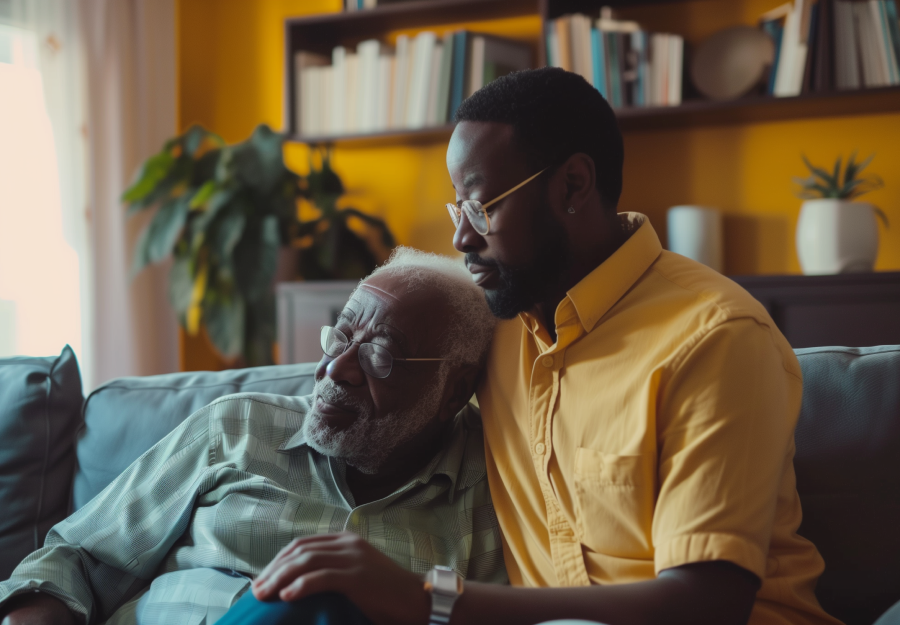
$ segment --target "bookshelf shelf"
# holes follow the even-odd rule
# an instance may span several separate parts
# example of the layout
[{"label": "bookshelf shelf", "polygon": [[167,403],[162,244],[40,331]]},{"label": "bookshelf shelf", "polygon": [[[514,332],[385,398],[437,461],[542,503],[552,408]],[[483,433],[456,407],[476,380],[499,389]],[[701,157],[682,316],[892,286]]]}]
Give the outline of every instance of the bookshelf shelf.
[{"label": "bookshelf shelf", "polygon": [[[446,140],[452,131],[452,125],[410,130],[384,131],[369,134],[304,136],[297,133],[294,56],[300,50],[329,55],[335,45],[353,45],[364,39],[383,36],[393,30],[430,27],[436,25],[528,15],[539,16],[544,23],[566,13],[596,11],[600,5],[618,8],[676,3],[684,0],[523,0],[412,0],[366,10],[325,14],[285,20],[285,125],[293,141],[305,143],[325,143],[346,146],[372,146],[402,144],[422,144]],[[680,106],[668,107],[626,108],[616,111],[623,132],[632,132],[810,118],[871,114],[900,111],[900,86],[849,91],[819,92],[784,98],[757,95],[729,101],[685,100]],[[726,3],[732,0],[709,0],[715,3]],[[539,62],[543,62],[543,50],[539,50]]]},{"label": "bookshelf shelf", "polygon": [[[811,94],[787,98],[757,96],[728,101],[693,100],[676,107],[633,108],[621,109],[616,112],[621,129],[626,132],[698,127],[807,118],[883,113],[900,110],[900,86],[883,88]],[[347,147],[372,147],[396,144],[420,144],[448,140],[454,125],[448,124],[440,127],[338,136],[325,135],[310,137],[291,135],[291,141],[312,144],[337,144]]]}]

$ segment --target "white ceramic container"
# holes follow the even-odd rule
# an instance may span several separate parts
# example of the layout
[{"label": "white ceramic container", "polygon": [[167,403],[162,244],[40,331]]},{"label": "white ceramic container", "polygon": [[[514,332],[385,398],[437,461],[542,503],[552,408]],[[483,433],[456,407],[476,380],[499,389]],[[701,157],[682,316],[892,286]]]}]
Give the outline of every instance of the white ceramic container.
[{"label": "white ceramic container", "polygon": [[873,270],[878,251],[878,228],[875,213],[872,204],[834,199],[811,199],[803,203],[797,227],[796,244],[799,258],[804,274],[811,275],[868,272]]},{"label": "white ceramic container", "polygon": [[723,229],[721,213],[716,209],[698,206],[683,206],[670,207],[667,214],[668,242],[669,250],[702,263],[721,273],[723,269]]}]

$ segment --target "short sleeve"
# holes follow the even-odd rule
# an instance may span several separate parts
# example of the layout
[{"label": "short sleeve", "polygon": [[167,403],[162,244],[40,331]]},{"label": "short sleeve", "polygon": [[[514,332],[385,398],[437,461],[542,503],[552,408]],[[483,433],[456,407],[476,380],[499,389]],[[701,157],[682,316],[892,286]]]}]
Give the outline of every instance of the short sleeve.
[{"label": "short sleeve", "polygon": [[751,318],[722,323],[697,342],[660,384],[657,424],[659,452],[659,492],[652,525],[656,572],[689,563],[718,560],[729,561],[764,578],[778,495],[784,472],[792,470],[793,434],[799,411],[802,391],[802,379],[787,367],[786,358],[794,358],[780,349],[771,329]]}]

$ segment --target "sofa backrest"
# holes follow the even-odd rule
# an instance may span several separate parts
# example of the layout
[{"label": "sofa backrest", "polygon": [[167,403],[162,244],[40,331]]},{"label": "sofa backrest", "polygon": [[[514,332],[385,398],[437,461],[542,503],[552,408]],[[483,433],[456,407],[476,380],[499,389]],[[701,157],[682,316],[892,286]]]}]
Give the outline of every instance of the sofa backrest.
[{"label": "sofa backrest", "polygon": [[869,625],[900,598],[900,345],[864,348],[825,347],[796,350],[804,375],[803,404],[795,436],[796,444],[795,468],[804,521],[798,531],[817,546],[827,565],[817,587],[817,596],[826,611],[850,625]]},{"label": "sofa backrest", "polygon": [[83,411],[84,425],[76,445],[78,463],[74,481],[73,501],[74,509],[80,508],[96,495],[135,460],[194,412],[221,396],[235,393],[252,391],[294,396],[312,393],[315,363],[307,363],[210,372],[177,373],[153,376],[118,378],[96,389],[85,401]]}]

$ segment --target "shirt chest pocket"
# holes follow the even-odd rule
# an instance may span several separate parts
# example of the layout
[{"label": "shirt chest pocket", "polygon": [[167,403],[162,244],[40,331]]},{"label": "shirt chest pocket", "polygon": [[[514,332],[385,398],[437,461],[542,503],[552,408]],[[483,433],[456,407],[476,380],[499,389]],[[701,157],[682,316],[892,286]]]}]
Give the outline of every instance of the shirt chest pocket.
[{"label": "shirt chest pocket", "polygon": [[577,527],[581,542],[592,551],[616,557],[633,558],[646,558],[651,551],[651,530],[653,506],[653,486],[651,474],[646,465],[647,458],[640,455],[617,455],[580,447],[576,449],[574,478]]}]

